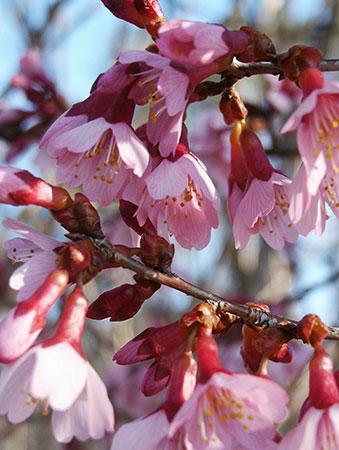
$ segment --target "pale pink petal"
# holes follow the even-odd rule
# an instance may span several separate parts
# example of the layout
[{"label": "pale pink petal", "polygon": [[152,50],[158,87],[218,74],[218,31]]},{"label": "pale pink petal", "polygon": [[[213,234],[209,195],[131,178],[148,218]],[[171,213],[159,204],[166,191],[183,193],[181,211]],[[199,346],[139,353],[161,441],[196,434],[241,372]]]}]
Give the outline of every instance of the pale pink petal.
[{"label": "pale pink petal", "polygon": [[18,423],[27,419],[33,412],[36,406],[36,404],[30,401],[28,388],[30,379],[34,366],[35,359],[34,354],[28,352],[24,357],[9,365],[8,365],[2,370],[0,378],[0,415],[7,415],[8,419],[11,423]]},{"label": "pale pink petal", "polygon": [[53,145],[57,148],[63,149],[66,148],[75,153],[84,153],[92,148],[98,141],[101,137],[104,132],[112,127],[104,118],[97,118],[79,126],[73,127],[68,131],[66,131],[56,137],[53,142]]},{"label": "pale pink petal", "polygon": [[52,409],[64,411],[72,405],[84,388],[86,382],[87,372],[87,363],[73,348],[69,343],[60,343],[59,344],[47,347],[40,347],[36,352],[36,362],[32,378],[30,389],[31,394],[36,398],[41,399],[48,399],[48,402]]},{"label": "pale pink petal", "polygon": [[56,269],[56,254],[49,251],[42,251],[34,256],[15,271],[11,276],[9,281],[9,285],[12,289],[19,290],[17,297],[17,301],[20,302],[29,298],[42,284],[50,273]]},{"label": "pale pink petal", "polygon": [[241,216],[246,226],[250,228],[255,225],[258,219],[266,216],[273,208],[275,204],[275,197],[272,183],[259,180],[254,178],[248,190],[242,199],[236,212],[236,216]]},{"label": "pale pink petal", "polygon": [[113,438],[111,450],[125,450],[129,449],[148,450],[157,449],[157,446],[162,439],[166,436],[168,429],[168,420],[164,411],[162,409],[142,419],[123,425],[116,433]]},{"label": "pale pink petal", "polygon": [[304,416],[301,422],[293,429],[284,436],[282,440],[278,446],[278,450],[290,450],[295,449],[316,450],[320,449],[317,437],[318,425],[320,420],[323,413],[323,410],[312,408],[311,407],[307,413]]},{"label": "pale pink petal", "polygon": [[104,436],[106,432],[112,432],[114,427],[114,420],[113,409],[107,395],[106,387],[92,367],[88,363],[88,371],[86,385],[80,395],[71,407],[65,411],[54,411],[52,417],[53,434],[58,441],[64,443],[70,442],[74,436],[80,441],[84,441],[90,438],[95,439],[100,439]]},{"label": "pale pink petal", "polygon": [[172,196],[179,196],[184,190],[187,184],[188,179],[187,174],[178,163],[182,157],[178,161],[172,162],[164,160],[147,176],[146,181],[147,187],[150,194],[154,199],[164,199],[167,195]]},{"label": "pale pink petal", "polygon": [[167,66],[162,72],[158,82],[158,88],[161,93],[165,98],[166,103],[167,107],[167,111],[170,116],[173,116],[181,112],[185,109],[187,101],[186,97],[189,84],[189,80],[188,76],[183,73],[176,70],[170,66]]},{"label": "pale pink petal", "polygon": [[128,168],[132,168],[134,173],[138,176],[142,176],[146,169],[149,161],[149,154],[147,150],[142,142],[135,134],[129,125],[121,122],[116,124],[112,125],[112,129],[116,139],[119,150],[120,155],[122,159]]},{"label": "pale pink petal", "polygon": [[190,154],[185,154],[176,162],[183,167],[207,198],[213,202],[218,202],[218,195],[215,187],[212,181],[203,166],[200,160],[196,157]]},{"label": "pale pink petal", "polygon": [[[29,239],[39,247],[44,250],[52,250],[61,244],[54,239],[30,226],[23,223],[19,221],[12,219],[4,219],[3,224],[7,229],[15,232],[22,235],[27,239]],[[7,249],[5,241],[4,246]]]}]

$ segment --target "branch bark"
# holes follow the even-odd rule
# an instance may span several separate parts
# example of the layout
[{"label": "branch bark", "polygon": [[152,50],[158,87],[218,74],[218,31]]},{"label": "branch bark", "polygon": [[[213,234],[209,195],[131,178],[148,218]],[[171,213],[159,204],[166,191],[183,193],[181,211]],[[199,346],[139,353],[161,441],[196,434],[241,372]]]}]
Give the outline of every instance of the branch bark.
[{"label": "branch bark", "polygon": [[[105,239],[103,240],[95,240],[95,244],[105,255],[108,260],[133,271],[147,280],[155,282],[172,288],[203,301],[216,307],[219,315],[233,314],[239,317],[244,323],[254,326],[259,326],[264,328],[275,327],[282,329],[291,334],[293,338],[299,339],[297,328],[298,322],[268,313],[261,309],[239,304],[234,304],[227,300],[219,296],[194,285],[172,273],[167,274],[151,268],[117,250]],[[329,331],[327,339],[334,340],[339,340],[339,328],[335,327],[328,327]]]}]

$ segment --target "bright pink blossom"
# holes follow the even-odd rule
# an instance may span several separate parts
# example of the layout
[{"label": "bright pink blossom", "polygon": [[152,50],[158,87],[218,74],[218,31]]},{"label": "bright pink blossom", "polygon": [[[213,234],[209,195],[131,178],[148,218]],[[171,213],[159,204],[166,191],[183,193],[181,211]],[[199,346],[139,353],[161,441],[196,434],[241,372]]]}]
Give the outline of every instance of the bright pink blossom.
[{"label": "bright pink blossom", "polygon": [[24,237],[10,239],[4,243],[4,247],[7,251],[8,257],[17,262],[23,262],[25,263],[15,270],[10,279],[9,284],[12,289],[18,290],[17,301],[26,300],[34,294],[36,290],[40,287],[48,276],[57,268],[56,263],[57,256],[54,250],[63,244],[25,224],[15,220],[7,219],[3,223],[7,229],[20,234]]},{"label": "bright pink blossom", "polygon": [[51,307],[67,287],[68,279],[68,273],[64,270],[55,270],[29,299],[23,301],[17,306],[8,312],[4,318],[0,321],[0,362],[5,363],[11,362],[23,354],[33,344],[45,325],[47,313]]},{"label": "bright pink blossom", "polygon": [[232,154],[229,187],[228,211],[232,224],[236,248],[245,248],[251,234],[260,233],[267,243],[273,248],[278,250],[282,249],[286,241],[292,243],[296,241],[298,235],[288,215],[289,203],[289,194],[288,189],[290,182],[288,178],[274,169],[270,164],[259,140],[253,132],[246,127],[237,134],[242,126],[238,123],[232,133],[231,142]]},{"label": "bright pink blossom", "polygon": [[233,32],[220,25],[210,24],[181,20],[171,20],[164,23],[158,31],[158,36],[156,43],[160,51],[160,53],[172,60],[180,63],[198,66],[208,65],[219,58],[243,51],[247,47],[248,40],[244,32],[238,31]]},{"label": "bright pink blossom", "polygon": [[57,440],[61,442],[69,442],[74,436],[80,440],[84,440],[90,438],[99,439],[107,432],[113,431],[114,422],[112,405],[110,404],[104,384],[83,355],[80,342],[82,334],[87,306],[87,301],[80,289],[76,289],[67,300],[64,312],[56,334],[53,338],[34,347],[15,362],[5,367],[1,373],[0,380],[0,414],[6,415],[11,423],[18,423],[24,421],[32,414],[38,404],[41,404],[45,412],[49,406],[53,410],[52,419],[53,431]]},{"label": "bright pink blossom", "polygon": [[[127,199],[139,205],[136,216],[141,227],[148,218],[156,227],[158,234],[166,238],[170,235],[174,235],[179,244],[186,248],[194,247],[198,249],[204,248],[210,240],[211,228],[217,228],[219,221],[218,217],[219,199],[217,192],[203,165],[199,159],[185,150],[178,158],[170,159],[162,159],[150,173],[145,174],[144,180],[145,185],[142,197],[138,198],[141,192],[138,185],[131,185],[129,191],[125,190],[128,197],[128,192],[134,191]],[[179,145],[179,149],[185,148]]]},{"label": "bright pink blossom", "polygon": [[339,204],[338,188],[339,182],[339,155],[338,151],[339,139],[339,83],[324,81],[320,72],[315,69],[307,69],[304,73],[301,83],[305,95],[301,104],[291,116],[283,128],[282,132],[291,131],[297,129],[298,148],[305,167],[307,178],[307,188],[311,195],[315,195],[320,187],[327,191],[327,201],[337,216]]}]

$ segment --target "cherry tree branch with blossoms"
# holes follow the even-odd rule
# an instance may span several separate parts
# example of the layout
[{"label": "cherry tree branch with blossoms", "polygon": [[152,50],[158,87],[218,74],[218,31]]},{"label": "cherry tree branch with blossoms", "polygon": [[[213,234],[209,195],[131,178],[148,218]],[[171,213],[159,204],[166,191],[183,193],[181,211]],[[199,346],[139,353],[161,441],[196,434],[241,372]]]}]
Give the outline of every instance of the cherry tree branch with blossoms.
[{"label": "cherry tree branch with blossoms", "polygon": [[[141,392],[148,397],[167,391],[153,412],[120,427],[114,435],[110,450],[208,449],[213,448],[233,450],[339,448],[339,375],[324,347],[323,340],[339,341],[339,327],[328,327],[315,313],[296,321],[271,313],[269,306],[249,300],[243,302],[229,301],[187,281],[171,271],[176,248],[201,250],[209,244],[212,230],[218,228],[221,207],[220,194],[227,187],[227,211],[236,250],[245,249],[253,235],[259,235],[274,252],[293,247],[299,236],[322,235],[328,220],[339,219],[339,83],[325,79],[322,71],[338,71],[338,59],[326,60],[318,48],[297,44],[278,54],[270,36],[246,25],[232,31],[221,25],[183,20],[166,20],[157,0],[101,0],[105,7],[119,18],[147,31],[153,43],[144,50],[121,51],[115,63],[96,79],[87,98],[69,107],[43,68],[38,50],[31,50],[21,59],[19,73],[12,77],[11,88],[21,90],[30,104],[30,109],[1,108],[0,114],[0,135],[8,144],[7,163],[33,143],[39,141],[38,165],[54,169],[58,185],[51,184],[25,170],[9,166],[0,166],[0,203],[15,206],[38,206],[47,210],[66,231],[65,240],[57,240],[18,220],[5,219],[4,228],[19,235],[3,243],[9,259],[23,264],[12,273],[8,284],[17,292],[17,304],[0,320],[0,361],[4,366],[0,376],[0,412],[12,423],[21,423],[39,408],[46,414],[50,408],[53,434],[60,443],[98,439],[114,431],[114,413],[107,388],[85,355],[84,330],[87,319],[120,322],[134,317],[148,300],[154,297],[163,285],[203,301],[171,323],[147,328],[117,350],[113,359],[118,364],[127,366],[144,361],[151,361],[141,384]],[[311,348],[309,367],[309,393],[301,409],[299,423],[282,437],[276,426],[288,417],[288,396],[284,389],[269,377],[268,366],[270,361],[283,365],[292,361],[292,340],[301,340]],[[280,133],[296,131],[300,166],[291,180],[268,156],[260,136],[264,116],[283,112],[287,119]],[[221,126],[207,123],[208,132],[195,140],[207,159],[215,159],[215,186],[204,163],[193,150],[186,113],[190,104],[218,95]],[[234,85],[238,80],[260,74],[274,75],[266,106],[260,111],[242,100]],[[242,324],[241,358],[247,374],[234,372],[223,366],[218,336],[229,336],[235,324]],[[102,273],[120,268],[133,270],[133,281],[109,288],[90,303],[83,287]],[[118,200],[121,238],[118,231],[101,225],[101,207],[109,208]],[[45,334],[48,314],[61,297],[64,304],[52,333]],[[135,117],[140,108],[148,118],[137,128]],[[73,196],[62,184],[77,192]],[[38,34],[39,41],[43,38],[43,27]]]}]

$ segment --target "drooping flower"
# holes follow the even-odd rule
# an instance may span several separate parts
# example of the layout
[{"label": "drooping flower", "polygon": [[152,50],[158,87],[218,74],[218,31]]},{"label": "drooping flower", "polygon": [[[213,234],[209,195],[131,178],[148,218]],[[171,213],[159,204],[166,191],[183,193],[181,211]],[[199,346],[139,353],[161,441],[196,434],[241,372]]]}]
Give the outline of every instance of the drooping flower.
[{"label": "drooping flower", "polygon": [[196,342],[199,362],[200,382],[189,399],[183,404],[171,422],[169,430],[169,438],[180,435],[181,439],[186,445],[178,448],[207,449],[214,448],[243,449],[270,449],[275,448],[274,438],[276,433],[275,425],[286,417],[287,413],[286,405],[288,398],[286,394],[279,386],[268,379],[250,375],[234,374],[223,369],[218,358],[215,341],[209,336],[200,335]]},{"label": "drooping flower", "polygon": [[338,195],[339,173],[339,154],[338,150],[339,138],[339,84],[335,82],[329,82],[324,80],[321,72],[316,69],[307,69],[301,73],[299,81],[304,93],[303,101],[284,126],[282,132],[291,131],[297,129],[297,136],[298,148],[305,167],[307,178],[307,188],[311,195],[315,195],[319,188],[327,190],[328,203],[338,217],[339,199]]},{"label": "drooping flower", "polygon": [[81,340],[87,307],[87,301],[81,290],[77,287],[67,299],[64,311],[56,333],[54,337],[34,347],[13,363],[5,367],[1,373],[0,380],[0,414],[6,415],[11,423],[18,423],[24,421],[32,414],[38,404],[42,405],[45,412],[49,406],[53,411],[52,418],[53,433],[59,442],[69,442],[74,436],[80,440],[84,440],[90,438],[99,439],[107,432],[113,431],[114,422],[112,405],[110,404],[104,384],[92,367],[84,357],[81,346]]},{"label": "drooping flower", "polygon": [[127,199],[139,205],[136,216],[141,227],[148,218],[155,226],[159,235],[167,238],[168,234],[173,235],[183,248],[204,248],[208,243],[210,239],[211,228],[217,228],[219,221],[218,217],[219,203],[219,198],[215,188],[200,160],[188,151],[181,143],[177,148],[176,157],[154,161],[157,164],[150,173],[146,174],[144,178],[144,188],[141,199],[139,196],[141,191],[136,187],[131,185],[125,192]]},{"label": "drooping flower", "polygon": [[333,372],[333,364],[329,356],[319,343],[311,360],[309,368],[310,372],[310,387],[309,396],[302,408],[300,421],[298,425],[284,436],[278,447],[279,450],[300,449],[314,450],[323,449],[334,450],[339,448],[339,385]]},{"label": "drooping flower", "polygon": [[21,302],[14,308],[10,310],[0,322],[0,363],[7,363],[11,362],[27,351],[35,341],[45,325],[47,313],[51,307],[65,290],[68,282],[68,273],[64,270],[55,270],[37,290],[31,297]]},{"label": "drooping flower", "polygon": [[273,248],[278,250],[282,249],[286,241],[292,243],[296,241],[298,234],[288,215],[289,203],[289,195],[288,188],[290,181],[287,177],[275,170],[269,162],[260,142],[254,133],[243,124],[237,122],[232,132],[231,139],[231,172],[229,180],[229,191],[228,208],[230,219],[232,223],[236,248],[244,248],[251,234],[260,233],[267,243]]},{"label": "drooping flower", "polygon": [[39,147],[57,162],[57,181],[65,182],[72,187],[83,186],[84,193],[92,200],[97,200],[103,205],[107,205],[114,199],[120,198],[124,186],[132,173],[139,177],[143,174],[147,166],[149,158],[147,150],[134,132],[130,125],[134,109],[134,103],[127,98],[127,90],[123,88],[118,93],[113,85],[108,93],[103,93],[97,89],[84,101],[74,105],[53,124],[44,136]]},{"label": "drooping flower", "polygon": [[221,25],[211,24],[181,20],[171,20],[166,22],[158,29],[158,36],[156,42],[161,54],[174,61],[185,64],[190,64],[196,66],[201,66],[210,64],[216,60],[223,57],[230,63],[234,54],[244,51],[248,43],[247,35],[240,31],[230,31]]}]

